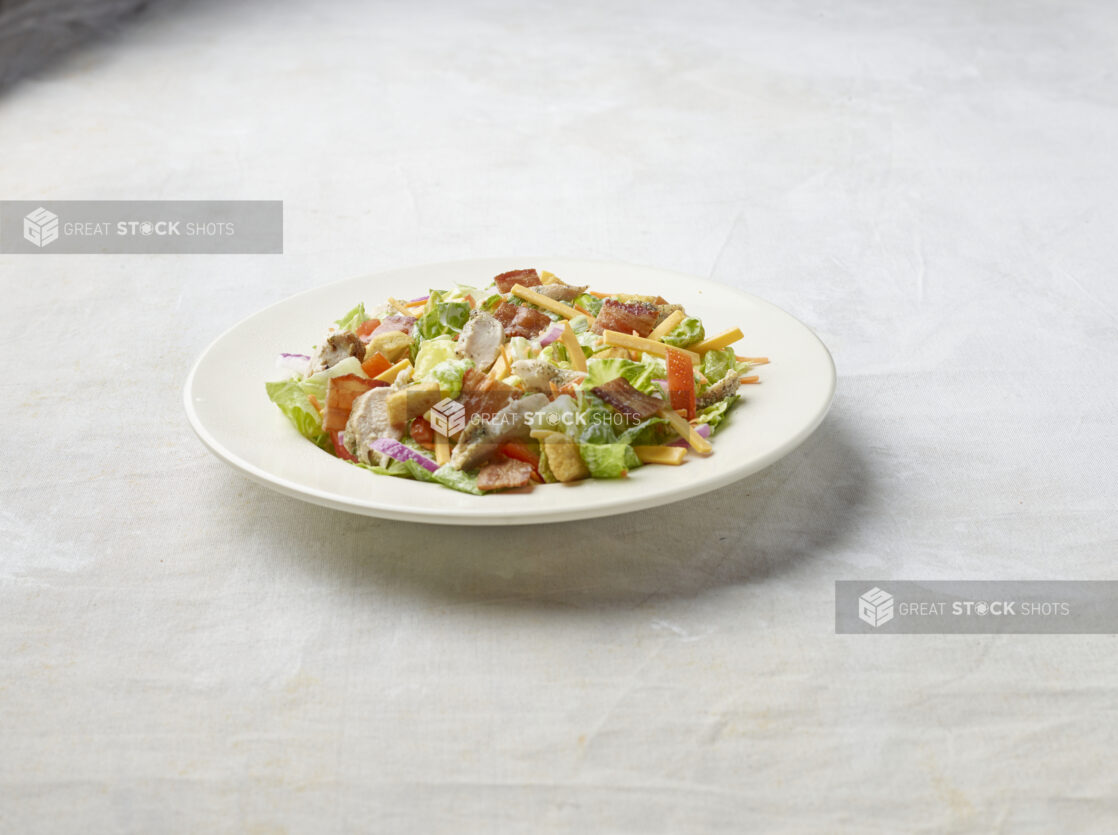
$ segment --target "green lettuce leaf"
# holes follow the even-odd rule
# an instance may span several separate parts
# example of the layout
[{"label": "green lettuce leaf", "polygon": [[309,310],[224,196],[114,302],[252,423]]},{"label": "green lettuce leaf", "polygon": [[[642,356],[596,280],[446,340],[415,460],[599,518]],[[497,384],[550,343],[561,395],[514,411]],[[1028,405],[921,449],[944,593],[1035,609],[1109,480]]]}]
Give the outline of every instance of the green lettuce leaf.
[{"label": "green lettuce leaf", "polygon": [[647,359],[641,362],[620,358],[598,359],[590,358],[587,362],[587,376],[582,384],[584,390],[592,389],[618,377],[623,377],[641,392],[661,397],[661,391],[653,380],[666,374],[663,364],[652,359]]},{"label": "green lettuce leaf", "polygon": [[708,351],[703,354],[701,370],[711,384],[717,382],[726,376],[728,372],[736,368],[736,359],[733,348]]},{"label": "green lettuce leaf", "polygon": [[293,379],[281,382],[270,382],[265,385],[269,399],[283,412],[302,435],[326,451],[333,452],[333,444],[328,434],[323,430],[321,416],[311,402],[307,393],[299,381]]},{"label": "green lettuce leaf", "polygon": [[466,357],[457,359],[448,359],[441,362],[428,372],[427,379],[438,382],[441,391],[444,397],[454,399],[460,395],[466,371],[476,366],[474,362]]},{"label": "green lettuce leaf", "polygon": [[534,355],[532,344],[528,339],[518,336],[510,337],[506,345],[506,349],[509,356],[509,361],[512,362],[523,359],[531,359]]},{"label": "green lettuce leaf", "polygon": [[609,444],[616,443],[617,439],[614,429],[614,412],[606,406],[602,400],[594,395],[584,392],[582,398],[582,409],[579,416],[579,426],[580,430],[578,440],[585,444]]},{"label": "green lettuce leaf", "polygon": [[726,418],[731,407],[740,399],[740,395],[735,394],[697,412],[697,421],[701,423],[706,423],[710,425],[713,434]]},{"label": "green lettuce leaf", "polygon": [[545,430],[565,433],[573,439],[578,439],[581,428],[580,413],[576,401],[568,395],[562,394],[530,417],[530,425],[533,430]]},{"label": "green lettuce leaf", "polygon": [[360,303],[335,323],[340,331],[346,331],[351,332],[355,331],[358,326],[370,318],[366,314],[363,303]]},{"label": "green lettuce leaf", "polygon": [[451,489],[475,495],[483,495],[484,491],[478,487],[476,475],[464,472],[446,464],[441,467],[432,474],[420,467],[431,480]]},{"label": "green lettuce leaf", "polygon": [[450,336],[443,336],[424,341],[417,351],[413,363],[414,368],[413,377],[416,381],[425,381],[433,368],[443,361],[457,358],[456,343]]},{"label": "green lettuce leaf", "polygon": [[478,305],[478,308],[486,312],[491,312],[497,308],[505,299],[503,295],[495,293],[482,300]]},{"label": "green lettuce leaf", "polygon": [[618,478],[626,475],[630,470],[640,466],[640,462],[631,446],[619,443],[609,444],[597,444],[581,443],[580,448],[580,453],[593,478]]},{"label": "green lettuce leaf", "polygon": [[619,443],[630,445],[655,445],[662,442],[669,433],[663,428],[669,424],[665,418],[652,417],[626,429],[617,438]]},{"label": "green lettuce leaf", "polygon": [[432,339],[443,334],[456,334],[460,332],[468,319],[470,310],[468,303],[464,301],[451,301],[429,304],[429,310],[419,318],[416,324],[416,331],[421,339]]},{"label": "green lettuce leaf", "polygon": [[357,462],[350,462],[361,468],[378,474],[411,479],[431,483],[437,483],[454,490],[475,495],[485,495],[477,485],[477,477],[455,469],[448,464],[432,473],[414,461],[406,460],[392,460],[388,467],[384,467]]},{"label": "green lettuce leaf", "polygon": [[596,317],[600,312],[604,301],[588,293],[582,293],[574,299],[572,305],[583,308]]},{"label": "green lettuce leaf", "polygon": [[686,347],[705,338],[705,330],[701,320],[695,317],[687,317],[678,325],[661,339],[666,344],[678,347]]}]

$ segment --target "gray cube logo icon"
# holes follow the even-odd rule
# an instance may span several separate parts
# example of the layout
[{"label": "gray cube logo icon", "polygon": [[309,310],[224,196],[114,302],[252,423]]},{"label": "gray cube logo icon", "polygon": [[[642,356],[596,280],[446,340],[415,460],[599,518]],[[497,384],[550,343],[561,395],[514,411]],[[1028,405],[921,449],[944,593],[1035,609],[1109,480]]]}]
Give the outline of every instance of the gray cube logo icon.
[{"label": "gray cube logo icon", "polygon": [[464,429],[466,424],[465,409],[463,404],[449,398],[445,398],[431,408],[431,427],[440,434],[448,437]]},{"label": "gray cube logo icon", "polygon": [[59,223],[58,216],[42,207],[40,207],[24,217],[23,234],[25,239],[41,249],[59,238]]},{"label": "gray cube logo icon", "polygon": [[860,596],[858,604],[858,615],[861,620],[876,628],[893,619],[894,615],[894,597],[878,587],[874,587]]}]

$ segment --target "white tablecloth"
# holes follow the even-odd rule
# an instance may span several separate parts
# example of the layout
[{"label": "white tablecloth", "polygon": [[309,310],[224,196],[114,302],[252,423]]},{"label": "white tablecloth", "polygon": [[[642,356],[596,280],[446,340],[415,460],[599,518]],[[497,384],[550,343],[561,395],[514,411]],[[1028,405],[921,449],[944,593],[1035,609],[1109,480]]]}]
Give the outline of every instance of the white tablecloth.
[{"label": "white tablecloth", "polygon": [[[283,199],[287,250],[282,256],[0,256],[4,413],[0,580],[0,830],[7,832],[680,832],[1115,831],[1118,826],[1115,638],[1108,636],[835,636],[835,579],[1114,579],[1118,134],[1118,14],[1111,3],[796,3],[313,3],[285,2],[164,6],[0,98],[0,190],[7,199]],[[355,274],[432,261],[528,251],[633,261],[709,276],[775,301],[814,327],[835,354],[840,383],[832,415],[803,447],[764,473],[716,493],[643,514],[518,530],[444,529],[358,518],[282,497],[242,479],[203,449],[184,421],[180,391],[190,363],[213,337],[246,315],[294,292]]]}]

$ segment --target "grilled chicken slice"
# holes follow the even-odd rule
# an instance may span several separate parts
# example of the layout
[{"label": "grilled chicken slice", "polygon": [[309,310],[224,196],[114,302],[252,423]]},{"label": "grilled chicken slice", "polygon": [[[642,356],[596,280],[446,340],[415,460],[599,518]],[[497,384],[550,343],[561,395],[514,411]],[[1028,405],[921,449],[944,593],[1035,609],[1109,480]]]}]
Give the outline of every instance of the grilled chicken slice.
[{"label": "grilled chicken slice", "polygon": [[366,345],[354,334],[347,332],[331,334],[319,350],[314,363],[314,371],[321,371],[331,367],[351,356],[355,356],[361,361],[364,357]]},{"label": "grilled chicken slice", "polygon": [[347,449],[363,463],[385,465],[387,457],[380,453],[373,452],[368,448],[372,442],[380,438],[401,439],[402,431],[391,423],[386,399],[393,393],[390,387],[381,387],[372,389],[354,400],[344,434],[344,443]]},{"label": "grilled chicken slice", "polygon": [[547,393],[551,390],[550,385],[553,381],[559,389],[568,383],[585,378],[584,373],[559,368],[544,359],[526,359],[512,362],[512,372],[521,379],[529,390]]},{"label": "grilled chicken slice", "polygon": [[567,303],[572,301],[587,290],[587,286],[575,286],[563,284],[548,284],[533,288],[540,294],[559,302]]},{"label": "grilled chicken slice", "polygon": [[500,443],[511,440],[522,440],[530,437],[531,426],[528,421],[528,415],[533,414],[546,406],[550,400],[542,394],[530,394],[510,403],[488,420],[484,420],[480,415],[475,415],[462,433],[451,457],[451,465],[460,470],[470,470],[479,466],[495,454]]},{"label": "grilled chicken slice", "polygon": [[696,408],[701,409],[708,407],[736,393],[740,384],[740,374],[735,370],[731,370],[720,380],[712,385],[697,399]]},{"label": "grilled chicken slice", "polygon": [[475,309],[471,313],[458,338],[456,350],[459,355],[471,359],[481,371],[487,371],[499,355],[504,336],[504,330],[501,322],[488,313]]}]

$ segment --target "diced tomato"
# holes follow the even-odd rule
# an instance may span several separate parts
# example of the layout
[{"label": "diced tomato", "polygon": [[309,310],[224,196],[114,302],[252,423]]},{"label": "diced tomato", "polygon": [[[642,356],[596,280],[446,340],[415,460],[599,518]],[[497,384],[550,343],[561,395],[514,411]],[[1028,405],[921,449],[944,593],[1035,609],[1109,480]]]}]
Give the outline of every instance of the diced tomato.
[{"label": "diced tomato", "polygon": [[511,441],[499,445],[499,452],[507,457],[527,463],[533,468],[533,477],[542,483],[542,478],[539,473],[540,457],[526,444],[519,441]]},{"label": "diced tomato", "polygon": [[344,460],[356,462],[358,459],[348,451],[344,444],[343,440],[344,430],[336,430],[329,433],[333,442],[336,456]]},{"label": "diced tomato", "polygon": [[370,357],[366,358],[362,364],[363,371],[371,378],[375,378],[389,368],[392,364],[381,352],[376,352]]},{"label": "diced tomato", "polygon": [[411,423],[409,432],[413,440],[422,446],[427,449],[434,449],[434,431],[429,422],[422,417],[416,417]]},{"label": "diced tomato", "polygon": [[368,341],[368,337],[370,337],[372,333],[381,323],[379,319],[369,319],[359,325],[355,333],[363,341]]},{"label": "diced tomato", "polygon": [[351,374],[330,378],[327,383],[327,403],[323,418],[323,428],[330,432],[345,428],[354,400],[372,388],[388,385],[386,383]]},{"label": "diced tomato", "polygon": [[673,346],[666,346],[666,358],[667,376],[670,400],[672,408],[690,420],[696,417],[696,397],[693,362],[687,354]]}]

